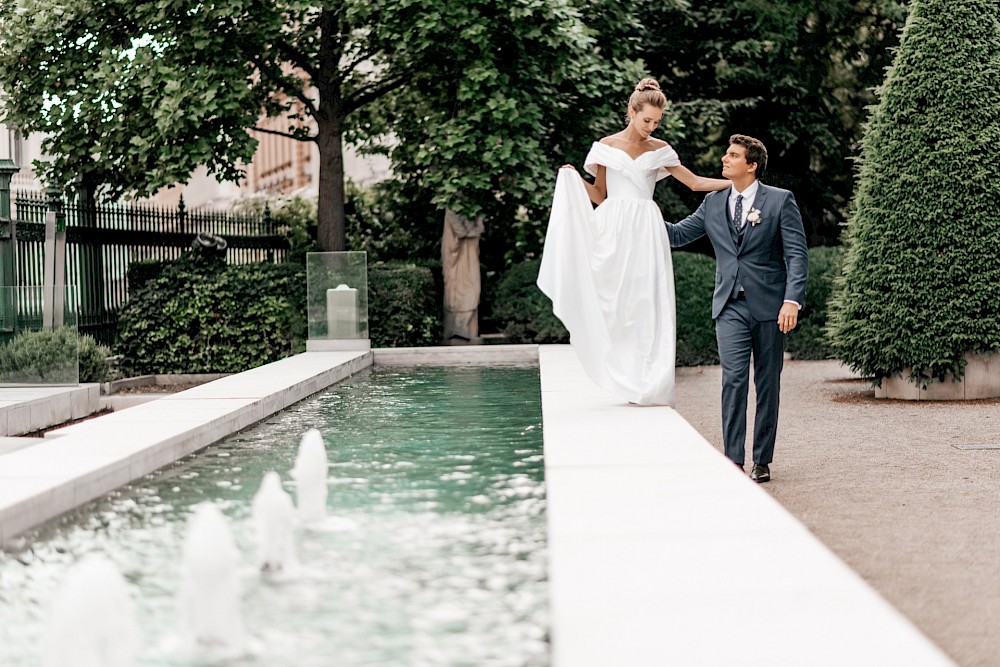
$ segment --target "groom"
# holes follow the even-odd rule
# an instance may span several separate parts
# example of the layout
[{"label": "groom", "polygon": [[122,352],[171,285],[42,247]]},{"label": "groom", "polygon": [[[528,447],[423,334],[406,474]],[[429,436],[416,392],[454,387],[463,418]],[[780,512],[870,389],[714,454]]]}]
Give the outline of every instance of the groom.
[{"label": "groom", "polygon": [[767,166],[767,148],[756,138],[738,134],[730,136],[730,144],[722,160],[722,175],[732,181],[732,188],[708,194],[695,212],[677,224],[666,223],[672,247],[683,246],[707,234],[713,246],[717,262],[712,312],[715,321],[722,372],[722,410],[725,454],[740,467],[744,466],[749,367],[752,355],[757,396],[751,478],[758,483],[769,482],[778,418],[780,381],[786,334],[796,327],[799,309],[804,305],[808,266],[806,240],[800,214],[793,195],[789,191],[764,185],[759,180]]}]

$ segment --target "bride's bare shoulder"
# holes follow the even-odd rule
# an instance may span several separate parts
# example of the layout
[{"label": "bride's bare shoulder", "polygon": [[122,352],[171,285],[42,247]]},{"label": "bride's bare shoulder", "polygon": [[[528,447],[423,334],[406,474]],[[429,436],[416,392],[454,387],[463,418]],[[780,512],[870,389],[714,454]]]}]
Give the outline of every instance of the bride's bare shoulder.
[{"label": "bride's bare shoulder", "polygon": [[618,147],[622,144],[624,140],[621,133],[617,133],[615,134],[606,136],[600,139],[599,143],[607,145],[614,147]]}]

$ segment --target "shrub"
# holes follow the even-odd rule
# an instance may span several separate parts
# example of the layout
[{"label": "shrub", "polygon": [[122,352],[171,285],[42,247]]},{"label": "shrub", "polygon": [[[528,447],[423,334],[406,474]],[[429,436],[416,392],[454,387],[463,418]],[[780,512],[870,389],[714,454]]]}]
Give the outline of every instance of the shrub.
[{"label": "shrub", "polygon": [[302,269],[293,265],[256,264],[228,266],[199,259],[189,254],[163,270],[161,274],[133,292],[120,313],[118,352],[124,356],[124,363],[132,373],[182,373],[237,372],[279,359],[304,348],[305,332],[305,277]]},{"label": "shrub", "polygon": [[444,212],[431,204],[429,191],[418,183],[411,183],[391,178],[366,188],[347,181],[345,189],[345,232],[347,249],[367,252],[369,263],[389,262],[427,265],[438,262],[440,257],[440,245],[444,221]]},{"label": "shrub", "polygon": [[317,224],[316,200],[296,195],[252,195],[236,201],[233,207],[234,212],[246,215],[263,216],[267,209],[275,225],[276,232],[288,242],[289,247],[284,261],[304,266],[306,253],[317,251],[319,247],[315,240]]},{"label": "shrub", "polygon": [[397,347],[435,345],[441,338],[440,300],[435,298],[437,292],[432,272],[427,268],[404,264],[375,264],[368,267],[369,294],[369,334],[373,347]]},{"label": "shrub", "polygon": [[827,331],[828,319],[828,306],[835,282],[840,273],[843,261],[843,247],[815,247],[809,250],[809,276],[806,293],[806,304],[800,315],[797,328],[788,336],[787,350],[797,359],[829,359],[835,356]]},{"label": "shrub", "polygon": [[536,284],[540,263],[540,259],[533,259],[512,266],[495,285],[492,317],[510,343],[565,343],[569,341],[569,334],[552,311],[551,301],[538,288]]},{"label": "shrub", "polygon": [[66,326],[58,329],[24,332],[17,335],[8,343],[0,348],[0,382],[11,384],[41,384],[91,382],[103,382],[110,379],[110,367],[107,359],[111,353],[107,347],[100,345],[89,335],[78,335],[76,331]]},{"label": "shrub", "polygon": [[1000,5],[994,0],[914,0],[897,52],[864,135],[861,168],[846,237],[848,247],[843,276],[832,309],[831,333],[837,355],[856,371],[877,378],[899,374],[906,369],[923,383],[963,373],[965,352],[988,353],[1000,347],[1000,219],[995,208],[1000,196],[995,154],[1000,136]]},{"label": "shrub", "polygon": [[112,353],[109,347],[100,344],[90,335],[81,335],[78,342],[79,364],[79,381],[83,383],[106,382],[112,379],[112,373],[111,366],[108,360]]},{"label": "shrub", "polygon": [[[677,325],[677,366],[716,365],[719,361],[714,322],[711,315],[715,275],[715,259],[704,255],[682,251],[673,253]],[[529,260],[512,267],[497,284],[494,311],[497,320],[510,343],[566,343],[569,337],[561,323],[552,313],[551,302],[535,285],[540,260]],[[826,324],[826,305],[839,269],[842,253],[841,248],[816,248],[810,250],[810,277],[807,292],[807,306],[799,327],[790,335],[788,348],[796,358],[821,359],[830,357],[830,347],[824,332]]]},{"label": "shrub", "polygon": [[168,261],[154,260],[144,260],[130,263],[126,273],[126,279],[130,292],[140,289],[151,280],[159,276],[166,267],[170,264]]},{"label": "shrub", "polygon": [[715,259],[704,255],[681,251],[673,253],[677,325],[677,366],[716,365],[719,361],[714,322],[711,317],[712,301],[715,279]]}]

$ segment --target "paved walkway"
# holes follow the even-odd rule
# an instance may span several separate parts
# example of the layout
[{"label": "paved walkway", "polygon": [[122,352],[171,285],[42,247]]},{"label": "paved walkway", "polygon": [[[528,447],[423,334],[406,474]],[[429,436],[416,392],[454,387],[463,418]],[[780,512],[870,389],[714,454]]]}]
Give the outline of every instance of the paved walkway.
[{"label": "paved walkway", "polygon": [[[786,362],[781,395],[781,416],[771,483],[762,486],[962,667],[1000,666],[1000,449],[959,449],[971,445],[1000,445],[1000,401],[918,403],[875,399],[871,387],[837,362]],[[678,411],[714,446],[721,450],[720,367],[678,368]]]}]

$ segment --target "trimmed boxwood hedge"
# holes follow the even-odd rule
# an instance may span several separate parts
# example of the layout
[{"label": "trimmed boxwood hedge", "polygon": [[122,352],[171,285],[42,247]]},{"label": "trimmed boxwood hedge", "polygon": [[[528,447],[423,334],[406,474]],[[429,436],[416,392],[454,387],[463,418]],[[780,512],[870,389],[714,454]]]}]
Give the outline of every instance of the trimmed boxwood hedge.
[{"label": "trimmed boxwood hedge", "polygon": [[989,353],[1000,350],[1000,217],[997,213],[1000,183],[995,154],[1000,138],[1000,5],[996,0],[913,0],[893,63],[880,90],[863,138],[861,166],[845,240],[849,250],[845,259],[844,278],[833,304],[831,330],[837,355],[856,371],[876,380],[906,372],[921,384],[963,376],[966,352]]},{"label": "trimmed boxwood hedge", "polygon": [[[711,318],[711,306],[715,272],[715,260],[708,256],[680,251],[673,254],[678,329],[677,334],[677,366],[688,366],[715,364],[719,362],[714,322]],[[495,317],[510,342],[557,343],[569,342],[568,334],[552,312],[550,300],[535,286],[540,260],[529,260],[512,267],[497,284],[493,309]],[[839,248],[810,248],[810,275],[807,290],[807,303],[800,319],[799,327],[789,335],[788,348],[793,357],[801,359],[823,359],[832,357],[830,344],[826,336],[827,305],[835,279],[839,274],[843,253]]]},{"label": "trimmed boxwood hedge", "polygon": [[717,364],[719,361],[714,322],[711,317],[712,297],[715,279],[715,261],[713,257],[687,252],[674,252],[672,256],[675,280],[677,331],[676,365],[681,366],[691,366]]},{"label": "trimmed boxwood hedge", "polygon": [[369,334],[373,347],[400,347],[433,345],[438,343],[442,337],[441,301],[431,269],[408,264],[372,264],[368,270],[369,292]]},{"label": "trimmed boxwood hedge", "polygon": [[141,286],[131,290],[131,297],[120,312],[116,351],[124,356],[123,364],[132,374],[237,372],[276,360],[305,348],[305,273],[298,266],[269,264],[231,265],[205,261],[189,254],[165,267]]},{"label": "trimmed boxwood hedge", "polygon": [[[131,274],[131,298],[120,313],[116,351],[124,357],[123,365],[131,374],[239,372],[304,350],[306,337],[306,276],[301,264],[223,265],[188,254],[175,262],[144,265]],[[411,265],[376,264],[369,267],[369,333],[374,347],[412,346],[434,344],[440,339],[440,301],[431,269]]]},{"label": "trimmed boxwood hedge", "polygon": [[536,259],[526,261],[512,266],[497,283],[493,292],[492,317],[507,340],[512,343],[569,343],[569,334],[552,312],[552,302],[537,288],[536,281],[541,260]]}]

